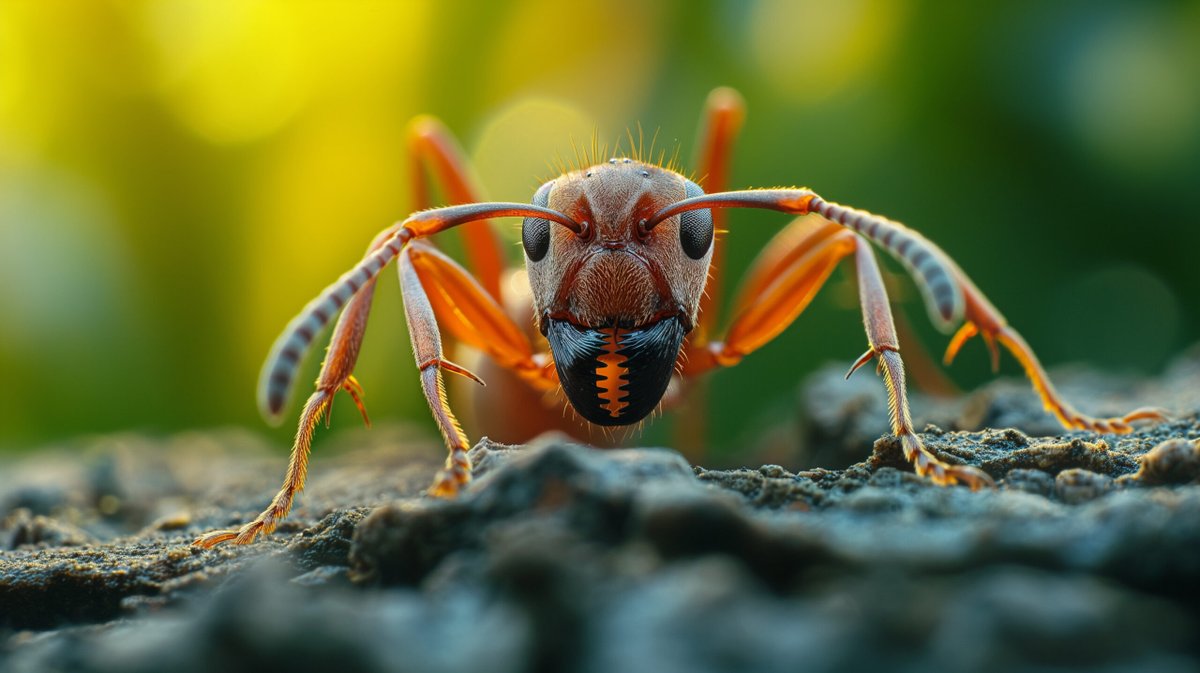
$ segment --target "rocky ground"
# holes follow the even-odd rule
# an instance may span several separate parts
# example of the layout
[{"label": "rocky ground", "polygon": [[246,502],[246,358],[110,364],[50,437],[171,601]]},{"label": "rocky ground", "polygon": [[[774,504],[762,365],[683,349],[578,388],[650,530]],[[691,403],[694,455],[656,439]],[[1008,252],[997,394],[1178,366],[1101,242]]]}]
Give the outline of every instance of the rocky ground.
[{"label": "rocky ground", "polygon": [[309,487],[299,508],[276,534],[252,546],[202,551],[188,546],[195,534],[247,520],[266,502],[282,475],[281,449],[240,433],[180,435],[172,438],[110,437],[4,462],[0,476],[0,670],[245,671],[287,666],[296,671],[600,671],[873,670],[1198,670],[1200,654],[1200,351],[1192,351],[1156,380],[1135,382],[1078,371],[1061,375],[1064,392],[1090,412],[1115,412],[1153,403],[1175,411],[1175,420],[1123,436],[1060,432],[1021,382],[1000,382],[953,402],[916,401],[927,444],[945,459],[980,466],[998,481],[998,489],[981,492],[933,487],[911,473],[886,429],[879,384],[864,373],[845,384],[840,370],[818,373],[798,396],[800,454],[790,468],[705,469],[666,449],[592,450],[547,438],[518,449],[482,442],[472,453],[480,476],[461,499],[437,502],[420,496],[442,456],[436,446],[396,429],[345,433],[320,441]]}]

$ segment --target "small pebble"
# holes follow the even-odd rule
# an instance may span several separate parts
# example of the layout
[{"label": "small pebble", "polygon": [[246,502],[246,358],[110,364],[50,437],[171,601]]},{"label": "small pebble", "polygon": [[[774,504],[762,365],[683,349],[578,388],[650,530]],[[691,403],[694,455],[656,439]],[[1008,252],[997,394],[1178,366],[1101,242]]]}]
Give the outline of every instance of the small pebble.
[{"label": "small pebble", "polygon": [[1133,480],[1149,485],[1166,484],[1183,484],[1191,482],[1200,477],[1200,439],[1192,440],[1173,438],[1159,443],[1139,459],[1141,465],[1139,471],[1133,475]]},{"label": "small pebble", "polygon": [[763,476],[771,478],[782,478],[791,477],[792,475],[781,466],[773,464],[769,464],[760,467],[759,471]]},{"label": "small pebble", "polygon": [[1059,499],[1069,504],[1079,504],[1095,499],[1113,489],[1113,478],[1080,468],[1072,468],[1060,472],[1055,479],[1055,492]]},{"label": "small pebble", "polygon": [[1054,493],[1056,484],[1055,478],[1043,470],[1018,468],[1011,470],[1006,474],[1002,483],[1003,488],[1049,497]]}]

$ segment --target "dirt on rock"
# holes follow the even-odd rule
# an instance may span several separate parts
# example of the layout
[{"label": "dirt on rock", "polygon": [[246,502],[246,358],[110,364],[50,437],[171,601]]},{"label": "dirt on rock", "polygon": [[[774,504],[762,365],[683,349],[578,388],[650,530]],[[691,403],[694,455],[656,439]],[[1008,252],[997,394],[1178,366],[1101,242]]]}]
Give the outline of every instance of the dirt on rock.
[{"label": "dirt on rock", "polygon": [[1123,436],[1061,431],[1048,424],[1033,394],[1005,380],[951,403],[922,399],[913,407],[928,424],[921,438],[943,459],[982,468],[998,482],[994,490],[937,487],[911,473],[895,439],[877,427],[887,401],[827,370],[811,377],[800,394],[802,452],[787,466],[706,470],[668,449],[595,450],[547,437],[520,448],[481,442],[470,453],[478,476],[463,496],[444,502],[421,494],[443,457],[437,445],[396,428],[339,434],[319,446],[309,486],[296,510],[275,534],[251,546],[200,550],[188,545],[198,533],[247,521],[266,503],[283,471],[278,449],[241,432],[186,434],[160,441],[139,436],[111,437],[5,462],[0,473],[0,671],[246,671],[282,666],[297,670],[395,671],[853,671],[885,667],[918,670],[1197,670],[1200,652],[1200,351],[1194,351],[1156,380],[1129,382],[1081,372],[1063,377],[1060,388],[1083,409],[1110,414],[1151,403],[1171,409],[1174,419]]}]

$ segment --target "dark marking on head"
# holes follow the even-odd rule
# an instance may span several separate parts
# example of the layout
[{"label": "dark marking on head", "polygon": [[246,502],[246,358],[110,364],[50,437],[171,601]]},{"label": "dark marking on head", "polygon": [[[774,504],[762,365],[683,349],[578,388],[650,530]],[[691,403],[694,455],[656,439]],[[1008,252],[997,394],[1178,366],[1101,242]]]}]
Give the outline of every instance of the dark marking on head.
[{"label": "dark marking on head", "polygon": [[600,328],[585,328],[564,320],[549,319],[547,335],[562,387],[575,410],[588,421],[602,426],[621,426],[636,423],[651,413],[661,400],[671,379],[685,332],[679,318],[671,317],[641,328],[629,330],[614,325]]}]

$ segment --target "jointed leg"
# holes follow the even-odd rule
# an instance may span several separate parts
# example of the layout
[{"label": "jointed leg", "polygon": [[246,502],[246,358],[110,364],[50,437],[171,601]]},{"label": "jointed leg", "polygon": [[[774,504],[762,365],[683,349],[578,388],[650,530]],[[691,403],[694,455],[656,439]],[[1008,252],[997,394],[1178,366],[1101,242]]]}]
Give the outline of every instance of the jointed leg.
[{"label": "jointed leg", "polygon": [[423,392],[450,452],[444,469],[438,474],[430,493],[437,495],[451,495],[470,480],[471,466],[467,453],[471,445],[448,404],[441,370],[444,363],[440,335],[432,306],[410,259],[407,249],[399,258],[399,272],[407,323],[415,358],[419,369]]},{"label": "jointed leg", "polygon": [[[707,98],[703,112],[698,144],[700,151],[696,169],[699,184],[707,193],[727,190],[733,146],[745,116],[745,105],[740,95],[732,89],[722,87],[713,90]],[[701,296],[696,328],[687,338],[688,348],[695,343],[703,343],[714,337],[720,321],[720,310],[723,291],[724,251],[727,216],[723,210],[713,210],[712,215],[715,234],[709,273],[704,292]],[[690,459],[703,459],[708,441],[708,380],[698,379],[681,391],[686,401],[674,426],[674,433],[680,448]]]},{"label": "jointed leg", "polygon": [[1006,320],[959,267],[950,262],[963,290],[966,302],[965,321],[949,343],[943,362],[949,365],[966,342],[977,335],[982,337],[991,354],[993,369],[998,366],[999,354],[997,344],[1005,347],[1021,364],[1043,404],[1066,428],[1126,434],[1132,430],[1131,422],[1147,420],[1160,421],[1167,417],[1161,409],[1141,408],[1119,417],[1097,418],[1079,412],[1058,393],[1037,357],[1019,333],[1007,324]]},{"label": "jointed leg", "polygon": [[963,483],[974,490],[994,484],[987,474],[973,467],[947,464],[939,459],[924,446],[913,428],[907,401],[904,370],[890,306],[878,265],[868,243],[860,237],[856,237],[855,260],[865,327],[870,348],[855,363],[847,376],[872,359],[876,359],[889,394],[889,409],[893,434],[900,440],[906,460],[912,463],[917,474],[930,477],[935,483],[944,485]]},{"label": "jointed leg", "polygon": [[[700,158],[697,168],[701,188],[710,193],[725,191],[728,185],[730,158],[734,144],[745,116],[745,106],[740,94],[731,89],[722,87],[710,92],[705,105]],[[701,338],[709,337],[717,327],[722,283],[726,213],[722,210],[713,210],[714,229],[717,233],[713,242],[713,252],[709,276],[704,295],[701,300],[697,327]]]},{"label": "jointed leg", "polygon": [[828,202],[807,189],[766,189],[717,193],[683,200],[661,210],[641,226],[646,232],[668,218],[693,209],[743,207],[767,209],[801,215],[815,213],[858,233],[887,250],[907,268],[915,279],[935,323],[944,327],[951,327],[964,317],[967,321],[952,340],[945,359],[951,360],[964,342],[981,333],[993,351],[993,362],[997,361],[996,342],[1008,349],[1021,363],[1046,407],[1068,428],[1120,433],[1131,432],[1133,421],[1166,419],[1162,410],[1142,408],[1120,417],[1098,419],[1079,413],[1060,397],[1029,347],[963,272],[939,248],[919,234],[900,224],[866,212]]},{"label": "jointed leg", "polygon": [[835,224],[817,219],[801,219],[790,224],[784,235],[775,238],[753,266],[739,296],[739,305],[744,307],[731,326],[724,342],[713,342],[689,354],[684,375],[693,375],[715,366],[731,366],[778,335],[798,317],[828,278],[834,267],[849,254],[855,253],[860,295],[869,349],[854,365],[851,371],[876,358],[888,392],[892,431],[901,442],[905,455],[916,471],[940,484],[962,483],[974,488],[991,484],[990,477],[975,468],[946,464],[926,449],[913,429],[906,392],[904,370],[887,295],[878,266],[867,242],[861,237]]},{"label": "jointed leg", "polygon": [[455,416],[447,403],[441,369],[447,369],[482,382],[470,372],[446,360],[443,355],[438,324],[439,318],[457,338],[485,352],[498,363],[516,372],[528,383],[544,389],[552,387],[555,380],[546,365],[546,357],[534,355],[529,340],[496,303],[463,268],[433,247],[414,243],[400,255],[399,270],[408,326],[415,357],[421,372],[422,389],[450,451],[445,467],[436,477],[430,493],[437,496],[452,496],[471,479],[471,466],[467,453],[470,446]]},{"label": "jointed leg", "polygon": [[[304,488],[313,433],[322,415],[328,416],[336,392],[345,389],[351,396],[366,422],[370,424],[362,400],[362,389],[352,375],[366,327],[375,288],[375,277],[369,273],[370,277],[360,283],[357,274],[329,304],[346,303],[331,338],[314,392],[307,401],[301,415],[283,485],[268,507],[253,520],[238,529],[212,532],[198,538],[193,544],[207,548],[231,539],[240,544],[249,544],[259,534],[269,534],[290,511],[295,497]],[[280,339],[264,370],[265,394],[259,398],[265,413],[272,417],[281,412],[304,353],[322,327],[315,316],[310,316],[284,340]],[[397,228],[392,227],[379,234],[368,248],[368,260],[391,240]],[[322,309],[318,316],[324,316],[338,309],[333,305]],[[341,299],[344,293],[351,295],[348,301]]]},{"label": "jointed leg", "polygon": [[[408,139],[411,162],[410,172],[416,209],[426,209],[433,205],[426,170],[436,178],[446,199],[453,205],[483,201],[482,191],[472,173],[463,151],[451,132],[436,118],[429,116],[419,116],[412,121],[409,127]],[[461,228],[467,259],[481,284],[494,299],[501,301],[501,278],[506,267],[504,245],[489,219],[465,223]]]},{"label": "jointed leg", "polygon": [[866,235],[875,236],[880,244],[898,257],[914,274],[920,288],[933,309],[931,313],[949,320],[957,313],[953,310],[943,311],[936,306],[952,306],[955,297],[961,297],[962,314],[966,321],[951,340],[945,359],[948,364],[964,343],[976,334],[982,335],[991,352],[994,369],[998,366],[997,342],[1010,351],[1022,365],[1046,408],[1067,428],[1119,433],[1132,432],[1131,422],[1141,420],[1163,420],[1166,416],[1159,410],[1142,408],[1120,417],[1096,418],[1078,412],[1058,394],[1032,350],[960,268],[932,243],[900,225],[857,210],[822,201],[818,197],[813,203],[813,208],[830,219],[860,230]]},{"label": "jointed leg", "polygon": [[[313,431],[321,416],[327,414],[335,392],[347,389],[366,418],[360,396],[362,392],[352,374],[358,355],[378,273],[413,241],[483,217],[536,216],[546,218],[577,231],[581,226],[554,211],[516,203],[492,203],[457,206],[419,212],[378,235],[363,260],[306,306],[274,344],[260,378],[260,406],[266,417],[275,419],[282,411],[299,364],[318,333],[342,310],[314,391],[302,412],[285,483],[268,508],[253,521],[236,530],[218,531],[203,535],[192,543],[205,548],[230,540],[240,544],[249,543],[258,535],[270,533],[290,509],[295,496],[304,486]],[[440,357],[440,345],[433,351],[434,357],[419,360],[422,382],[434,413],[451,447],[462,449],[466,441],[445,404],[439,371],[442,367],[469,374]],[[419,355],[428,352],[428,333],[433,311],[418,307],[410,324],[422,334],[413,334],[414,348],[419,338],[422,344]],[[538,369],[536,359],[530,356],[529,377],[548,376],[545,369]],[[423,291],[405,293],[417,304],[429,305]],[[493,301],[477,288],[479,304]],[[459,457],[451,455],[459,469],[466,453]],[[487,327],[480,327],[485,340],[492,336]],[[432,323],[432,332],[436,336],[436,323]]]}]

